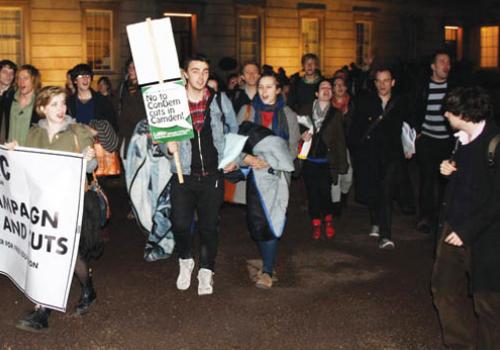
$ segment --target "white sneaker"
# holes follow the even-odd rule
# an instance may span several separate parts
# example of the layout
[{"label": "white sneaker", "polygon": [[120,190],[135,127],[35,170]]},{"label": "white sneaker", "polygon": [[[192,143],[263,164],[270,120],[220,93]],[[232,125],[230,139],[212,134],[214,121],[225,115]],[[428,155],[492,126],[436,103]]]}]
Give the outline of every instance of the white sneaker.
[{"label": "white sneaker", "polygon": [[371,228],[369,235],[370,237],[374,237],[378,238],[380,235],[380,229],[378,225],[372,225]]},{"label": "white sneaker", "polygon": [[198,288],[198,295],[209,295],[213,293],[213,273],[210,269],[201,268],[198,273],[198,279],[199,283]]},{"label": "white sneaker", "polygon": [[181,290],[186,290],[190,287],[191,277],[192,272],[194,268],[195,262],[194,264],[194,259],[190,258],[192,259],[179,259],[179,273],[176,284],[178,289]]},{"label": "white sneaker", "polygon": [[385,238],[382,238],[379,243],[379,248],[382,249],[394,249],[395,247],[395,246],[394,242],[389,239]]}]

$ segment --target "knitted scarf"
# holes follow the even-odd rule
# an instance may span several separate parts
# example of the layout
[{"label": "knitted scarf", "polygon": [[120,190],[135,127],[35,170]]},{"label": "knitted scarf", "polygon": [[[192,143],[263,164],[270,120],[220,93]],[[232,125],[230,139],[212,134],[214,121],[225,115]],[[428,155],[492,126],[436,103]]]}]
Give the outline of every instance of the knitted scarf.
[{"label": "knitted scarf", "polygon": [[272,111],[274,115],[271,130],[278,136],[286,140],[290,139],[289,138],[289,132],[288,125],[286,117],[284,110],[285,102],[281,94],[278,96],[276,101],[274,105],[267,105],[263,103],[258,93],[253,100],[252,105],[255,111],[254,120],[255,124],[262,125],[261,116],[261,111]]},{"label": "knitted scarf", "polygon": [[320,104],[318,100],[316,99],[313,103],[313,118],[315,133],[318,133],[320,130],[326,115],[329,109],[329,105],[327,105],[325,109],[321,110]]},{"label": "knitted scarf", "polygon": [[332,104],[336,109],[341,111],[343,113],[341,114],[346,114],[348,112],[349,108],[350,96],[347,94],[345,94],[343,98],[340,101],[338,100],[334,97],[332,99]]}]

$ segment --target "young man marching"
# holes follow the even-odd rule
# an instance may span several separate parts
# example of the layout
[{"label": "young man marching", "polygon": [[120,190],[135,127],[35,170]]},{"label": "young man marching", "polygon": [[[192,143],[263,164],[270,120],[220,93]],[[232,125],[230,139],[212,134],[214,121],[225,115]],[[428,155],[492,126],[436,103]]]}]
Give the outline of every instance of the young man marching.
[{"label": "young man marching", "polygon": [[[445,345],[454,349],[500,349],[500,175],[500,156],[495,143],[490,142],[500,131],[493,121],[492,105],[488,95],[480,87],[454,89],[445,100],[445,116],[453,129],[458,130],[455,135],[458,139],[455,151],[451,158],[442,162],[440,166],[441,174],[450,178],[447,188],[441,215],[443,225],[441,238],[439,240],[432,278],[432,290],[434,303],[438,311]],[[469,299],[471,290],[478,329],[476,331]],[[472,288],[467,287],[470,278]]]},{"label": "young man marching", "polygon": [[417,229],[422,232],[434,234],[436,230],[437,216],[442,199],[446,180],[440,176],[438,169],[441,162],[449,157],[453,146],[452,129],[443,114],[442,105],[447,92],[451,91],[454,82],[448,80],[451,69],[451,61],[448,53],[444,51],[437,51],[434,55],[431,65],[432,75],[417,83],[412,96],[414,114],[414,121],[417,132],[416,149],[416,157],[419,170],[419,208],[418,212],[419,218]]},{"label": "young man marching", "polygon": [[260,76],[260,66],[257,62],[253,61],[248,61],[243,64],[241,72],[241,77],[244,82],[244,84],[241,90],[236,91],[233,101],[233,105],[235,113],[238,113],[242,106],[246,105],[251,103],[257,94],[257,82]]},{"label": "young man marching", "polygon": [[303,76],[296,76],[292,78],[291,85],[288,97],[287,104],[296,112],[302,109],[306,105],[312,104],[315,99],[315,94],[317,90],[317,86],[322,78],[319,72],[319,59],[314,53],[308,53],[302,56],[301,62],[304,74]]},{"label": "young man marching", "polygon": [[[180,269],[177,284],[178,290],[187,290],[190,286],[192,272],[195,264],[192,251],[192,227],[195,211],[197,215],[197,230],[200,235],[200,265],[198,273],[198,295],[213,294],[213,279],[215,260],[217,254],[218,236],[219,210],[223,201],[224,189],[222,172],[218,170],[218,165],[223,156],[224,144],[224,124],[229,125],[229,132],[236,132],[236,121],[234,113],[226,113],[232,110],[229,99],[222,99],[224,114],[220,110],[215,98],[215,92],[207,87],[209,72],[209,61],[204,55],[195,55],[187,59],[184,69],[187,82],[186,90],[194,129],[194,139],[167,143],[169,154],[179,152],[184,183],[180,184],[177,176],[172,176],[171,191],[172,213],[171,217],[175,241],[179,257],[179,265]],[[236,168],[235,164],[231,164],[223,170],[230,171]],[[172,172],[177,173],[177,169],[173,165]]]}]

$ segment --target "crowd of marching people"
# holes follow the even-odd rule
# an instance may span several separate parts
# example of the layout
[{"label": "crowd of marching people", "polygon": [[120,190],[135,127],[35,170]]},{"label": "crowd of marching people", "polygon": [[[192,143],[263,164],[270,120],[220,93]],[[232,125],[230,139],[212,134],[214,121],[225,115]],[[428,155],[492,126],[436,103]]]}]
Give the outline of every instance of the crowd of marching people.
[{"label": "crowd of marching people", "polygon": [[[405,92],[397,88],[398,78],[392,67],[374,64],[370,59],[364,67],[345,67],[328,76],[321,73],[318,57],[312,53],[302,56],[302,72],[287,77],[283,69],[276,71],[253,61],[242,62],[239,73],[228,75],[224,81],[211,74],[209,58],[199,54],[188,57],[182,69],[194,134],[193,139],[159,144],[151,140],[144,104],[133,61],[126,61],[124,80],[115,92],[108,77],[98,79],[96,92],[92,87],[93,71],[88,64],[80,64],[68,70],[66,87],[42,86],[39,70],[30,65],[19,66],[8,60],[0,61],[0,140],[9,149],[24,146],[82,153],[87,162],[87,173],[93,174],[98,166],[94,144],[99,144],[109,153],[120,153],[131,208],[128,218],[135,219],[148,236],[143,258],[150,261],[166,258],[176,251],[179,267],[176,285],[179,290],[189,289],[196,265],[199,295],[213,294],[219,231],[220,209],[225,199],[231,201],[228,190],[242,192],[246,209],[248,231],[263,262],[255,276],[255,286],[269,290],[276,281],[276,260],[279,242],[284,232],[292,179],[303,180],[313,241],[336,236],[335,223],[345,210],[352,185],[354,200],[367,206],[370,220],[366,234],[378,239],[378,249],[396,248],[392,233],[392,213],[395,202],[404,214],[417,215],[416,229],[435,236],[439,247],[433,279],[433,292],[443,327],[444,340],[451,345],[469,341],[454,331],[462,326],[445,314],[462,306],[442,295],[452,295],[456,287],[445,283],[448,268],[457,274],[453,259],[472,260],[474,285],[481,331],[487,345],[498,344],[498,323],[500,304],[498,278],[499,258],[490,251],[500,246],[499,219],[477,213],[482,205],[498,208],[498,198],[487,196],[488,190],[498,195],[498,180],[488,188],[479,187],[481,176],[498,179],[495,173],[471,176],[474,166],[465,155],[465,146],[481,134],[482,129],[465,141],[453,135],[458,130],[467,133],[480,122],[491,119],[490,102],[482,89],[454,89],[456,83],[450,79],[451,61],[447,51],[437,51],[429,62],[430,71]],[[85,197],[84,223],[75,273],[83,289],[75,313],[86,313],[96,298],[89,263],[102,253],[102,221],[99,217],[99,204],[88,190]],[[50,309],[38,305],[18,326],[23,329],[37,331],[47,328]],[[246,137],[241,153],[221,167],[230,133]],[[418,201],[410,179],[409,162],[415,156],[419,174]],[[199,252],[193,252],[193,232],[199,235]],[[498,133],[495,126],[488,121],[488,135]],[[458,275],[468,273],[471,265],[463,265]],[[175,167],[172,157],[179,153],[180,167]],[[487,197],[487,202],[475,200],[477,192]],[[466,247],[457,258],[453,247]],[[444,199],[455,207],[446,207],[439,213]],[[453,179],[446,193],[447,176]],[[475,219],[464,222],[463,213]],[[473,230],[474,235],[456,230]],[[460,173],[462,178],[453,177],[454,172]]]}]

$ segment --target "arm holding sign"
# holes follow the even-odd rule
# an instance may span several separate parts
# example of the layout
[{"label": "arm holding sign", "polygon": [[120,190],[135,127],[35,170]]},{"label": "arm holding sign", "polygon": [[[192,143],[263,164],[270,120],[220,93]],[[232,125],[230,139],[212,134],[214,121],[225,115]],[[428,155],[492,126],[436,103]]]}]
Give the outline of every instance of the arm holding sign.
[{"label": "arm holding sign", "polygon": [[16,140],[14,140],[12,141],[4,144],[4,145],[7,149],[7,150],[11,151],[15,149],[17,146],[18,148],[18,144]]}]

